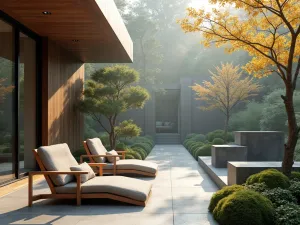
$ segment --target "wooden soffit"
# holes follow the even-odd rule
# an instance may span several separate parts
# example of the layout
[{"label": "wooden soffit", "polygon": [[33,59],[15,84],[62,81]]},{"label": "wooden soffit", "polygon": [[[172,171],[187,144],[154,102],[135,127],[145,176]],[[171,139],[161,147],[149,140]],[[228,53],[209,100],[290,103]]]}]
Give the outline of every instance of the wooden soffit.
[{"label": "wooden soffit", "polygon": [[[84,62],[103,63],[128,63],[132,62],[133,56],[133,44],[126,28],[113,0],[0,0],[0,10],[4,12],[41,36],[46,37],[56,42],[71,52]],[[44,15],[43,12],[50,12],[50,15]]]}]

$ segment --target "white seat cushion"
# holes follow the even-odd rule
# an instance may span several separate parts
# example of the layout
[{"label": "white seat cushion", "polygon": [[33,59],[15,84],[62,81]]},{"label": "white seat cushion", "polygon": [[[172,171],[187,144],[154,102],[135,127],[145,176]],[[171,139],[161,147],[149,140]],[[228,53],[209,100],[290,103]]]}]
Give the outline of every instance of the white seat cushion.
[{"label": "white seat cushion", "polygon": [[85,162],[79,165],[70,167],[71,171],[86,171],[90,172],[88,174],[84,174],[80,175],[81,177],[81,183],[84,183],[93,178],[96,176],[92,168]]},{"label": "white seat cushion", "polygon": [[[129,159],[127,160],[120,160],[116,162],[117,170],[136,170],[155,174],[156,173],[158,169],[158,165],[155,163],[154,163],[147,161],[133,159]],[[109,163],[104,167],[104,171],[106,169],[113,169],[113,164]]]},{"label": "white seat cushion", "polygon": [[[65,172],[70,171],[70,167],[74,166],[78,166],[78,164],[76,160],[71,153],[70,149],[66,143],[62,144],[58,144],[49,146],[43,146],[38,149],[37,152],[41,160],[47,171],[61,171]],[[52,175],[51,178],[53,182],[56,186],[61,186],[66,184],[74,180],[76,178],[72,175]]]},{"label": "white seat cushion", "polygon": [[[87,138],[86,143],[89,149],[91,154],[94,155],[106,155],[107,150],[106,149],[99,138],[94,138],[92,139],[88,139]],[[99,163],[103,163],[106,162],[106,157],[96,157],[94,158],[93,158],[95,162]]]},{"label": "white seat cushion", "polygon": [[[107,193],[125,197],[135,200],[140,201],[146,201],[147,198],[151,190],[152,185],[150,182],[121,176],[102,176],[100,177],[96,177],[85,182],[81,187],[82,193],[86,194],[103,193]],[[72,182],[64,186],[58,187],[55,188],[56,192],[62,194],[76,193],[76,183]]]}]

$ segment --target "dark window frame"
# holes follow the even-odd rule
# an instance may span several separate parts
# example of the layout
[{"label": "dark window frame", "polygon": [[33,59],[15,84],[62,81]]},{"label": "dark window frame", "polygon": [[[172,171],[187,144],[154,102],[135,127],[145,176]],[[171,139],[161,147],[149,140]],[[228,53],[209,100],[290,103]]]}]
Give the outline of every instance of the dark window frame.
[{"label": "dark window frame", "polygon": [[36,147],[40,146],[42,142],[42,137],[41,133],[42,131],[41,123],[42,115],[42,97],[40,93],[42,92],[42,38],[37,34],[16,20],[11,17],[7,14],[0,10],[0,19],[7,23],[11,25],[13,29],[14,45],[14,65],[13,80],[14,90],[12,94],[13,96],[13,121],[12,128],[13,126],[12,139],[12,154],[14,179],[5,181],[4,183],[0,183],[0,186],[4,185],[17,179],[20,179],[19,160],[20,145],[19,140],[20,133],[19,122],[19,115],[20,103],[19,99],[20,95],[19,84],[20,51],[20,34],[21,32],[26,35],[30,38],[36,41]]}]

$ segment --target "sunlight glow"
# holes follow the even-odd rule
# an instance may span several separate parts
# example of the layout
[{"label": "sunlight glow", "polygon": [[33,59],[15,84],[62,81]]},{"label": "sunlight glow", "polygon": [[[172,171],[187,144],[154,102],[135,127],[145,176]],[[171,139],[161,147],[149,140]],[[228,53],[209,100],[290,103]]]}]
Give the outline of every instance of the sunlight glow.
[{"label": "sunlight glow", "polygon": [[190,4],[189,5],[189,6],[197,9],[201,9],[210,10],[215,7],[217,6],[212,4],[211,3],[210,5],[209,0],[192,0]]}]

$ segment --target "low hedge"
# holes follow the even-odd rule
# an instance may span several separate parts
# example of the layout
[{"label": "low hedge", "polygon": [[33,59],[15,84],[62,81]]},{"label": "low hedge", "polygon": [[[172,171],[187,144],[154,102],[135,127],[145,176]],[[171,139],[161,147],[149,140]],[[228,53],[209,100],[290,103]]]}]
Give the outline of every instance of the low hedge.
[{"label": "low hedge", "polygon": [[221,225],[274,225],[275,219],[275,211],[272,204],[270,200],[258,193],[253,191],[247,190],[241,190],[235,192],[219,201],[219,202],[213,211],[213,215],[216,221]]},{"label": "low hedge", "polygon": [[148,155],[150,153],[152,149],[148,144],[144,143],[137,143],[133,145],[132,144],[131,148],[137,147],[141,148],[147,152]]},{"label": "low hedge", "polygon": [[251,175],[248,179],[247,178],[246,184],[263,183],[265,183],[270,189],[279,187],[284,189],[289,187],[290,185],[288,177],[279,171],[275,169],[268,169],[259,173]]},{"label": "low hedge", "polygon": [[125,159],[128,159],[127,155],[128,156],[131,158],[131,156],[133,156],[135,160],[136,159],[142,160],[142,156],[137,152],[131,149],[127,149],[125,155]]},{"label": "low hedge", "polygon": [[244,190],[245,188],[244,186],[240,185],[233,185],[231,186],[226,186],[224,187],[220,190],[213,194],[212,199],[211,197],[210,203],[208,208],[210,212],[214,212],[213,211],[219,202],[219,201],[228,196],[232,194],[237,191]]}]

